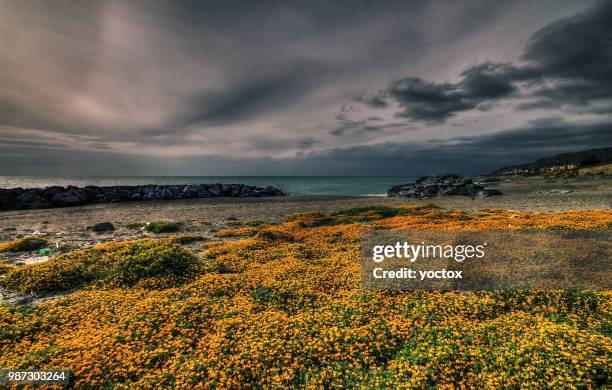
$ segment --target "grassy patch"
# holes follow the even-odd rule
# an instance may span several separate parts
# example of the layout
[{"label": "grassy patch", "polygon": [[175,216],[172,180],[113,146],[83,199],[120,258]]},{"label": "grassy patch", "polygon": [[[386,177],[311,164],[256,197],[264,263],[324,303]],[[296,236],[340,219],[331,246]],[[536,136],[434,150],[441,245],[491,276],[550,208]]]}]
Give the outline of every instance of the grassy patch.
[{"label": "grassy patch", "polygon": [[8,264],[6,264],[0,263],[0,275],[6,274],[7,273],[15,268],[15,266]]},{"label": "grassy patch", "polygon": [[33,292],[40,294],[58,292],[89,284],[96,284],[102,286],[131,286],[143,279],[158,277],[165,277],[172,281],[176,281],[194,272],[198,260],[189,252],[178,245],[165,240],[141,240],[128,242],[101,244],[89,249],[63,254],[52,259],[45,263],[20,267],[10,270],[0,282],[4,287],[21,291],[26,293]]},{"label": "grassy patch", "polygon": [[378,205],[359,207],[335,212],[328,214],[321,212],[303,212],[291,214],[287,217],[287,221],[295,224],[300,227],[316,227],[349,224],[357,222],[364,222],[377,220],[400,216],[419,215],[432,212],[438,212],[441,208],[433,204],[425,204],[423,205],[416,205],[397,207]]},{"label": "grassy patch", "polygon": [[408,213],[408,209],[388,206],[378,206],[369,206],[354,208],[333,213],[333,215],[361,216],[368,215],[379,215],[386,218],[400,215],[404,215]]},{"label": "grassy patch", "polygon": [[74,249],[74,247],[70,244],[65,243],[65,244],[60,245],[57,249],[57,251],[62,252],[68,252]]},{"label": "grassy patch", "polygon": [[245,222],[245,225],[253,227],[263,226],[262,225],[268,224],[267,222],[260,220],[252,220]]},{"label": "grassy patch", "polygon": [[274,227],[269,227],[260,230],[255,237],[258,239],[269,241],[293,242],[297,240],[294,235],[281,229],[273,228]]},{"label": "grassy patch", "polygon": [[145,227],[146,230],[153,233],[167,233],[178,232],[181,228],[181,224],[176,222],[164,221],[154,221],[146,224]]},{"label": "grassy patch", "polygon": [[296,223],[299,227],[315,227],[327,225],[333,222],[333,218],[332,218],[327,214],[320,212],[303,212],[291,214],[287,217],[287,221]]},{"label": "grassy patch", "polygon": [[229,229],[223,229],[216,233],[215,236],[218,237],[247,237],[251,236],[255,234],[256,230],[250,227],[243,227],[245,228]]},{"label": "grassy patch", "polygon": [[0,252],[10,252],[31,251],[39,249],[47,245],[47,241],[43,239],[31,237],[26,237],[24,238],[0,244]]},{"label": "grassy patch", "polygon": [[142,228],[147,224],[139,222],[141,223],[136,222],[138,223],[129,223],[125,226],[129,229],[140,229]]},{"label": "grassy patch", "polygon": [[184,234],[185,235],[181,235],[173,236],[167,239],[168,242],[184,245],[205,240],[204,237],[198,235],[194,235]]},{"label": "grassy patch", "polygon": [[417,215],[425,212],[442,209],[440,207],[432,203],[427,204],[404,206],[400,207],[396,207],[380,205],[369,206],[354,208],[333,213],[331,215],[341,215],[355,217],[365,217],[388,218],[407,215]]}]

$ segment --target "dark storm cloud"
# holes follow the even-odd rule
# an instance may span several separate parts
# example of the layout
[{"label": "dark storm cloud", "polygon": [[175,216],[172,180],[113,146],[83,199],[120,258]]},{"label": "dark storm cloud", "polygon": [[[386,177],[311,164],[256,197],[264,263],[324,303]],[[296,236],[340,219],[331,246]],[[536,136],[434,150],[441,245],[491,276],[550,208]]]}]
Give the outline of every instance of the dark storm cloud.
[{"label": "dark storm cloud", "polygon": [[594,80],[610,80],[612,73],[610,62],[612,58],[612,2],[608,0],[601,0],[584,12],[571,17],[563,18],[544,27],[533,34],[521,58],[532,63],[542,71],[548,78],[552,76]]},{"label": "dark storm cloud", "polygon": [[516,94],[518,89],[513,82],[532,79],[539,76],[539,70],[529,67],[519,68],[507,63],[495,63],[487,62],[466,69],[461,73],[462,79],[459,83],[438,83],[415,77],[408,77],[392,82],[376,95],[360,97],[357,100],[373,108],[384,108],[388,106],[387,99],[396,102],[402,110],[395,116],[431,123],[438,123],[443,122],[459,112],[477,109],[486,110],[491,102],[504,98],[508,98]]},{"label": "dark storm cloud", "polygon": [[549,79],[556,81],[554,86],[541,88],[534,94],[545,102],[556,104],[567,104],[575,106],[583,106],[600,99],[612,99],[612,1],[602,0],[585,12],[550,24],[533,34],[521,58],[531,63],[536,67]]},{"label": "dark storm cloud", "polygon": [[349,119],[344,115],[335,116],[338,121],[338,126],[332,129],[329,133],[334,136],[357,135],[365,133],[382,133],[391,130],[400,128],[404,130],[410,130],[414,128],[403,123],[390,123],[380,124],[381,118],[375,117],[371,117],[361,120],[353,120]]},{"label": "dark storm cloud", "polygon": [[[179,160],[166,157],[127,155],[103,150],[87,152],[70,150],[60,145],[10,144],[0,143],[0,175],[8,173],[8,162],[15,161],[13,174],[33,174],[41,169],[42,161],[53,160],[57,171],[72,175],[85,165],[93,174],[106,175],[112,174],[139,175],[152,169],[159,175],[173,175],[178,171],[185,175],[297,175],[319,173],[323,172],[327,175],[378,175],[382,172],[386,175],[400,175],[404,176],[434,174],[451,171],[463,174],[480,174],[490,172],[502,166],[527,163],[545,156],[566,152],[612,145],[612,122],[583,125],[569,124],[558,118],[552,117],[533,121],[526,126],[484,136],[463,137],[419,142],[383,143],[328,150],[321,152],[302,153],[292,158],[268,158],[264,157],[244,158],[221,156],[187,156]],[[32,153],[40,154],[43,159],[32,159]]]},{"label": "dark storm cloud", "polygon": [[[610,115],[610,2],[571,0],[455,1],[390,0],[382,3],[365,0],[313,1],[179,1],[157,0],[107,1],[31,0],[26,2],[0,1],[0,174],[237,174],[351,174],[353,169],[369,174],[405,174],[404,169],[449,164],[459,170],[472,164],[465,156],[465,148],[502,150],[504,145],[462,138],[465,134],[513,128],[520,139],[535,110],[548,109],[547,117],[566,113],[569,105],[589,114]],[[568,122],[528,124],[528,128],[557,128],[558,142],[575,142],[575,148],[590,143],[562,129],[578,118],[563,115]],[[443,124],[457,114],[486,111],[491,117]],[[509,121],[495,110],[509,100],[520,110]],[[521,153],[508,138],[509,153]],[[372,91],[355,102],[352,98],[362,91]],[[423,123],[437,126],[433,135]],[[404,77],[409,69],[421,77]],[[586,129],[585,137],[602,135]]]},{"label": "dark storm cloud", "polygon": [[[438,83],[414,77],[408,77],[392,82],[376,94],[358,99],[372,108],[386,108],[389,100],[397,103],[402,110],[396,116],[431,123],[444,122],[457,113],[487,107],[486,104],[506,98],[521,97],[531,98],[533,100],[517,104],[518,109],[559,108],[565,104],[572,106],[587,106],[593,102],[612,98],[612,0],[601,0],[585,12],[550,23],[533,34],[521,56],[522,64],[485,62],[468,68],[461,73],[462,79],[456,83]],[[529,91],[519,94],[520,85]],[[612,112],[612,105],[608,102],[608,110],[602,111]],[[603,108],[597,107],[599,114]]]},{"label": "dark storm cloud", "polygon": [[[269,114],[299,103],[312,90],[323,87],[349,70],[358,71],[371,68],[369,52],[376,43],[392,33],[406,38],[415,36],[414,26],[399,23],[400,17],[387,18],[395,11],[419,13],[428,7],[422,2],[389,1],[384,8],[368,1],[334,2],[320,1],[287,3],[280,1],[138,1],[126,2],[98,1],[75,4],[66,0],[32,1],[25,3],[3,3],[0,15],[0,60],[2,65],[0,99],[0,125],[44,129],[51,131],[95,133],[110,129],[130,134],[135,131],[150,135],[186,131],[185,127],[194,124],[209,126],[264,118]],[[381,28],[367,21],[388,21],[388,27]],[[416,44],[406,40],[401,47],[407,49]],[[354,39],[362,31],[363,38]]]},{"label": "dark storm cloud", "polygon": [[399,117],[411,118],[428,122],[437,122],[444,121],[455,112],[473,109],[477,103],[471,99],[462,91],[458,85],[448,83],[440,84],[423,80],[419,78],[409,77],[392,83],[386,91],[387,95],[398,103],[404,110],[396,115]]},{"label": "dark storm cloud", "polygon": [[236,123],[256,118],[272,111],[281,110],[288,105],[294,104],[316,84],[316,76],[322,72],[323,65],[318,64],[302,64],[294,68],[289,66],[279,74],[268,76],[246,81],[236,85],[231,85],[220,91],[203,91],[188,98],[184,103],[185,113],[174,118],[173,122],[160,129],[143,131],[147,134],[152,134],[169,132],[174,133],[186,126],[197,124],[202,125],[216,125]]},{"label": "dark storm cloud", "polygon": [[325,160],[362,170],[366,175],[386,166],[385,173],[391,175],[408,175],[437,174],[449,170],[466,174],[488,173],[502,166],[529,162],[542,157],[570,151],[575,151],[612,145],[612,122],[584,125],[568,124],[558,118],[546,118],[533,121],[526,127],[512,129],[484,136],[458,137],[445,140],[434,140],[425,142],[385,143],[332,150],[308,156],[312,159]]}]

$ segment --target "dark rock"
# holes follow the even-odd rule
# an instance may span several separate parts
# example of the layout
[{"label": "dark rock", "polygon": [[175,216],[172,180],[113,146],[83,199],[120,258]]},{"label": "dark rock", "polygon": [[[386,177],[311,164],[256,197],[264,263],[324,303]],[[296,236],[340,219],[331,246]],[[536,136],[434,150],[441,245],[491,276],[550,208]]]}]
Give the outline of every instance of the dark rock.
[{"label": "dark rock", "polygon": [[132,201],[146,201],[202,198],[223,196],[240,197],[283,196],[287,194],[273,187],[259,187],[240,184],[195,184],[193,185],[155,185],[133,186],[114,186],[104,187],[88,186],[81,188],[73,186],[63,187],[54,186],[42,189],[38,188],[22,188],[0,189],[0,210],[4,211],[11,210],[32,209],[75,206],[96,203],[110,203]]},{"label": "dark rock", "polygon": [[71,189],[66,192],[58,192],[53,195],[50,200],[50,203],[55,207],[78,206],[86,203],[87,199],[86,195],[85,195],[77,190]]},{"label": "dark rock", "polygon": [[392,187],[388,191],[388,196],[393,197],[426,198],[430,198],[441,195],[456,196],[484,197],[496,195],[501,195],[501,191],[494,189],[486,189],[482,186],[473,182],[472,179],[461,177],[455,174],[444,174],[436,176],[425,176],[418,179],[415,182]]},{"label": "dark rock", "polygon": [[29,208],[35,209],[42,208],[47,208],[51,207],[51,205],[49,201],[48,201],[44,198],[40,196],[36,196],[28,206],[30,206]]},{"label": "dark rock", "polygon": [[485,194],[486,192],[486,196],[498,196],[502,195],[502,193],[500,190],[496,189],[495,189],[494,189],[489,188],[484,190]]},{"label": "dark rock", "polygon": [[222,193],[222,185],[220,184],[211,184],[208,189],[208,192],[213,196],[220,196]]},{"label": "dark rock", "polygon": [[110,222],[101,222],[103,223],[99,223],[92,226],[92,230],[96,232],[100,232],[111,231],[115,230],[115,229],[114,225]]}]

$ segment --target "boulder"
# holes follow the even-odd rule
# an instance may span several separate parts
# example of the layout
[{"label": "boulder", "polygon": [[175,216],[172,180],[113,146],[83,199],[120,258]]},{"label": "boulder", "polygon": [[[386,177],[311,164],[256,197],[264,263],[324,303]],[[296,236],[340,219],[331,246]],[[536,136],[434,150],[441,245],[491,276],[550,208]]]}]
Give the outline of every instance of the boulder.
[{"label": "boulder", "polygon": [[195,185],[155,185],[133,186],[113,186],[103,187],[89,186],[81,188],[73,186],[63,187],[58,186],[43,188],[22,188],[0,189],[0,210],[11,210],[34,209],[54,207],[65,207],[96,203],[110,203],[132,201],[146,201],[202,198],[223,196],[236,197],[282,196],[287,194],[273,187],[259,187],[240,184],[199,184]]},{"label": "boulder", "polygon": [[91,229],[95,232],[102,232],[111,231],[115,230],[115,229],[114,225],[110,222],[102,222],[92,226]]},{"label": "boulder", "polygon": [[77,190],[71,189],[68,191],[62,192],[58,192],[53,195],[50,200],[51,204],[55,207],[59,207],[76,206],[81,205],[86,203],[87,199],[86,195],[85,195]]},{"label": "boulder", "polygon": [[501,191],[494,189],[488,189],[478,184],[476,184],[469,178],[464,178],[454,174],[445,174],[436,176],[424,176],[411,183],[395,186],[388,190],[388,197],[405,197],[422,199],[423,198],[430,198],[442,195],[451,196],[469,196],[473,198],[497,195],[501,195]]}]

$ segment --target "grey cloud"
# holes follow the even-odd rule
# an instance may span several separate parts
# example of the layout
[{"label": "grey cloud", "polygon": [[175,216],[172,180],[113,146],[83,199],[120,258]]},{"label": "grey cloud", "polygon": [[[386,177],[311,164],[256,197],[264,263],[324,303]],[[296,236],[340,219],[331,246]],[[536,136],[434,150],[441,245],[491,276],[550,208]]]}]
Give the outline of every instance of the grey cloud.
[{"label": "grey cloud", "polygon": [[404,110],[396,114],[399,117],[408,118],[430,122],[440,122],[445,120],[457,112],[471,109],[475,107],[476,102],[470,100],[457,84],[446,83],[440,84],[423,80],[419,78],[409,77],[392,83],[386,91],[388,96],[398,102]]},{"label": "grey cloud", "polygon": [[[387,100],[395,101],[402,109],[396,116],[431,123],[443,122],[459,112],[483,108],[500,99],[521,97],[519,84],[534,88],[533,92],[522,96],[533,100],[516,104],[518,108],[524,110],[540,108],[559,108],[564,104],[572,106],[586,106],[593,102],[612,97],[612,1],[602,0],[582,13],[550,23],[532,35],[521,57],[523,64],[485,62],[468,68],[461,73],[462,79],[456,83],[438,83],[413,77],[407,77],[393,82],[375,95],[359,99],[372,108],[387,108]],[[598,106],[597,114],[603,110]]]},{"label": "grey cloud", "polygon": [[548,25],[533,34],[521,58],[533,64],[548,78],[555,80],[555,85],[551,87],[543,87],[535,95],[552,104],[568,104],[574,106],[583,106],[595,101],[612,97],[612,1],[606,0],[601,0],[588,10],[575,16],[564,18]]},{"label": "grey cloud", "polygon": [[531,69],[520,69],[508,64],[496,64],[488,62],[467,69],[462,72],[462,80],[457,83],[438,83],[415,77],[408,77],[392,82],[376,95],[369,97],[361,97],[360,101],[373,108],[383,108],[388,106],[387,99],[395,102],[403,109],[395,116],[430,123],[437,123],[444,122],[457,113],[478,108],[487,109],[486,105],[498,99],[510,97],[518,91],[513,82],[520,79],[525,79],[538,73]]},{"label": "grey cloud", "polygon": [[533,122],[524,127],[507,130],[489,135],[466,137],[458,137],[446,140],[434,140],[426,142],[386,143],[343,148],[312,154],[308,158],[324,159],[345,166],[359,167],[366,174],[371,174],[382,168],[387,175],[410,175],[433,174],[450,171],[468,174],[486,173],[502,166],[529,162],[543,157],[560,153],[600,147],[612,145],[612,122],[582,125],[566,123],[557,118],[548,118]]},{"label": "grey cloud", "polygon": [[353,99],[357,102],[362,103],[370,107],[375,108],[387,108],[388,104],[385,99],[385,94],[379,94],[359,96]]},{"label": "grey cloud", "polygon": [[518,81],[533,80],[539,78],[541,73],[538,69],[531,67],[517,67],[509,63],[496,63],[486,62],[468,68],[461,73],[463,77],[460,86],[466,95],[475,100],[482,101],[506,97],[511,95],[518,90],[514,82]]},{"label": "grey cloud", "polygon": [[92,175],[142,175],[153,170],[159,175],[316,175],[324,172],[328,175],[412,175],[433,174],[450,171],[466,174],[486,173],[502,166],[528,162],[542,157],[559,153],[612,145],[612,122],[589,124],[575,124],[563,122],[556,117],[545,120],[535,121],[526,126],[488,135],[416,142],[383,143],[299,154],[292,158],[242,158],[222,156],[185,156],[178,160],[168,157],[151,156],[146,154],[124,154],[105,151],[80,151],[67,148],[41,148],[34,144],[10,145],[0,144],[0,174],[18,174],[31,175],[41,171],[48,161],[54,161],[53,169],[56,175],[76,175],[85,167]]},{"label": "grey cloud", "polygon": [[[478,117],[478,126],[493,131],[500,129],[494,108],[509,99],[521,109],[548,108],[552,116],[572,105],[587,113],[610,114],[604,101],[610,98],[609,68],[609,1],[584,11],[591,1],[571,0],[456,1],[391,0],[382,4],[366,0],[312,1],[185,1],[151,0],[74,2],[65,0],[33,0],[25,2],[1,2],[0,26],[0,174],[322,174],[347,174],[354,167],[368,170],[371,162],[384,161],[387,150],[366,146],[349,153],[345,146],[394,139],[401,146],[387,169],[377,164],[378,172],[403,174],[401,164],[419,164],[400,155],[431,144],[405,144],[406,140],[421,140],[428,136],[421,122],[439,124],[432,147],[443,145],[444,139],[475,131],[468,120],[444,127],[440,125],[459,113],[474,110],[491,110],[486,119]],[[522,62],[505,63],[504,53],[516,52],[514,35],[527,39],[525,31],[538,31],[526,45]],[[473,63],[473,58],[490,58],[457,74],[447,74],[457,64]],[[358,100],[387,113],[378,115],[351,99],[361,91],[374,91]],[[534,115],[519,111],[504,127],[529,120]],[[242,159],[231,156],[285,156],[291,153],[302,153],[294,159],[256,158]],[[554,15],[576,15],[547,25]],[[313,151],[334,147],[337,152],[315,155]],[[424,77],[404,77],[407,68]],[[348,154],[373,159],[361,161],[346,158]],[[397,118],[388,119],[398,105]],[[437,74],[435,81],[425,75]],[[451,156],[439,160],[448,163]]]},{"label": "grey cloud", "polygon": [[535,99],[537,100],[532,100],[525,103],[521,103],[517,105],[517,108],[524,111],[536,109],[557,109],[561,108],[561,104],[559,102],[550,100],[542,99]]},{"label": "grey cloud", "polygon": [[601,0],[585,11],[573,16],[561,19],[542,28],[532,35],[521,59],[532,63],[546,75],[550,76],[595,80],[609,80],[612,76],[612,69],[610,65],[612,57],[612,47],[610,39],[612,38],[612,2],[608,0]]},{"label": "grey cloud", "polygon": [[298,141],[298,148],[303,149],[307,149],[312,147],[317,144],[321,143],[321,140],[311,137],[307,137],[309,138],[305,138]]},{"label": "grey cloud", "polygon": [[295,69],[287,69],[279,74],[253,79],[227,86],[224,90],[216,91],[203,91],[186,99],[183,104],[182,113],[175,115],[171,122],[155,129],[144,129],[140,134],[151,135],[169,133],[175,134],[182,131],[192,125],[213,126],[237,123],[254,119],[273,111],[279,111],[291,104],[298,102],[315,84],[315,75],[322,70],[320,65],[311,64],[307,67],[301,65]]},{"label": "grey cloud", "polygon": [[357,135],[365,133],[381,133],[390,130],[401,128],[405,130],[410,130],[414,128],[403,123],[384,123],[386,124],[376,123],[381,121],[381,118],[376,117],[372,118],[368,118],[361,120],[354,120],[348,119],[343,116],[337,116],[339,124],[328,133],[334,136]]}]

